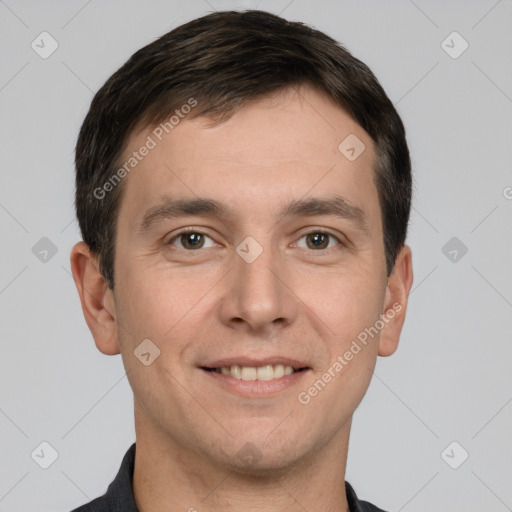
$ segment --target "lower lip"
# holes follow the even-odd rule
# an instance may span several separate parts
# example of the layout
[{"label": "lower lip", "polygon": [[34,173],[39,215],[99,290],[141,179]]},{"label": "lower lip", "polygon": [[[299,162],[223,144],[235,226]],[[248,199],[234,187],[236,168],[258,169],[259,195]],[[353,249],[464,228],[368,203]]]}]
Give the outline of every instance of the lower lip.
[{"label": "lower lip", "polygon": [[228,391],[247,397],[269,397],[292,386],[302,379],[305,375],[309,373],[309,370],[304,370],[287,375],[279,378],[266,381],[260,380],[246,381],[229,376],[214,371],[200,370],[208,376],[219,385]]}]

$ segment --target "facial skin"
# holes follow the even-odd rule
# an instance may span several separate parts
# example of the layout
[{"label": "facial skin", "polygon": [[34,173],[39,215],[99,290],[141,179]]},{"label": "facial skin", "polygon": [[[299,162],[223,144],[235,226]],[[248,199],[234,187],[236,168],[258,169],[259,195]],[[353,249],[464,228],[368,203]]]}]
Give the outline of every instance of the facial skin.
[{"label": "facial skin", "polygon": [[[375,150],[370,136],[340,108],[312,88],[300,88],[300,95],[293,89],[245,106],[227,121],[212,128],[206,118],[185,119],[139,163],[123,183],[124,191],[118,219],[114,291],[108,290],[98,270],[97,261],[82,241],[75,246],[70,258],[85,317],[100,352],[111,355],[121,353],[134,396],[137,445],[133,486],[138,508],[141,512],[167,510],[307,510],[348,511],[343,483],[352,415],[368,388],[377,356],[390,356],[397,348],[413,277],[411,251],[404,246],[387,281],[381,214],[372,166]],[[276,363],[287,358],[308,369],[294,375],[278,390],[274,380],[265,394],[253,381],[245,390],[235,389],[234,379],[203,370],[222,360]],[[209,198],[226,204],[229,217],[199,214],[156,220],[144,233],[139,229],[146,211],[162,203],[163,196],[179,199]],[[309,389],[362,332],[394,306],[402,306],[375,337],[307,404],[299,403],[298,394]],[[363,211],[367,230],[354,220],[330,215],[280,216],[279,211],[293,200],[330,199],[337,195]],[[367,149],[352,163],[337,148],[349,134],[355,134]],[[146,367],[133,353],[144,339],[149,339],[160,349],[160,356]],[[249,236],[263,249],[260,255],[249,264],[235,250]],[[142,146],[153,127],[132,134],[126,154]],[[185,227],[204,235],[204,239],[178,236]],[[315,233],[333,235],[316,243]],[[253,451],[252,460],[242,454]]]}]

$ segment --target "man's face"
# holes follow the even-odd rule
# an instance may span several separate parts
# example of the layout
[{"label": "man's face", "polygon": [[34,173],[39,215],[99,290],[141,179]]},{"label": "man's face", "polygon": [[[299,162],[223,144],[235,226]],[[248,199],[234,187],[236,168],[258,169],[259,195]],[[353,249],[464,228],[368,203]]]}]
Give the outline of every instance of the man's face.
[{"label": "man's face", "polygon": [[[305,459],[348,436],[351,417],[367,389],[378,351],[378,334],[359,352],[316,393],[307,391],[349,350],[352,342],[388,309],[381,214],[373,174],[374,146],[368,134],[341,109],[312,89],[303,89],[300,96],[292,90],[244,107],[227,121],[211,129],[206,118],[185,119],[154,147],[125,180],[116,241],[114,307],[122,356],[135,397],[137,428],[182,453],[195,453],[211,462],[241,469],[251,464],[255,469],[283,468]],[[156,216],[154,207],[173,201],[194,201],[200,198],[218,202],[226,211],[219,214],[206,211],[170,216],[162,209]],[[331,201],[337,197],[347,202],[342,215],[297,209],[284,216],[283,211],[290,203],[313,200]],[[355,134],[367,148],[352,162],[337,148],[349,134]],[[161,355],[146,367],[133,353],[146,338],[159,348]],[[154,126],[133,135],[125,156],[144,145]]]}]

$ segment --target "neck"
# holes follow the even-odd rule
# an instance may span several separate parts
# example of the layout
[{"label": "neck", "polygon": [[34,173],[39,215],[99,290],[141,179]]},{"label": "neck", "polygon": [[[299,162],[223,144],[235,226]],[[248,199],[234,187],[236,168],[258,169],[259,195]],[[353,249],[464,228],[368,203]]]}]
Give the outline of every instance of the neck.
[{"label": "neck", "polygon": [[345,491],[345,472],[350,424],[341,429],[337,437],[316,452],[286,467],[271,468],[258,472],[244,472],[228,467],[184,447],[157,430],[146,428],[136,420],[136,450],[133,483],[134,496],[139,512],[162,512],[170,510],[179,510],[191,512],[255,512],[303,512],[307,510],[323,510],[327,512],[349,512]]}]

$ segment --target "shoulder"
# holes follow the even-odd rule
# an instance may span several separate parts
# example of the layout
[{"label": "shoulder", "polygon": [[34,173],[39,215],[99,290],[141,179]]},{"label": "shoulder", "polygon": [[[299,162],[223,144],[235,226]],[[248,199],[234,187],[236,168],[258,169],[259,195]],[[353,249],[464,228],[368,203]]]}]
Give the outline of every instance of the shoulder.
[{"label": "shoulder", "polygon": [[110,510],[107,505],[107,500],[105,496],[101,496],[88,503],[77,508],[70,512],[107,512]]},{"label": "shoulder", "polygon": [[374,505],[366,501],[360,501],[362,500],[359,501],[361,512],[387,512],[382,509],[377,507]]},{"label": "shoulder", "polygon": [[355,491],[349,482],[345,481],[345,486],[347,501],[349,508],[350,512],[387,512],[377,507],[371,503],[366,501],[359,500]]},{"label": "shoulder", "polygon": [[107,491],[101,496],[71,511],[72,512],[137,512],[137,510],[133,494],[132,481],[136,446],[134,442],[125,454],[122,461],[118,472],[115,478],[108,487]]}]

